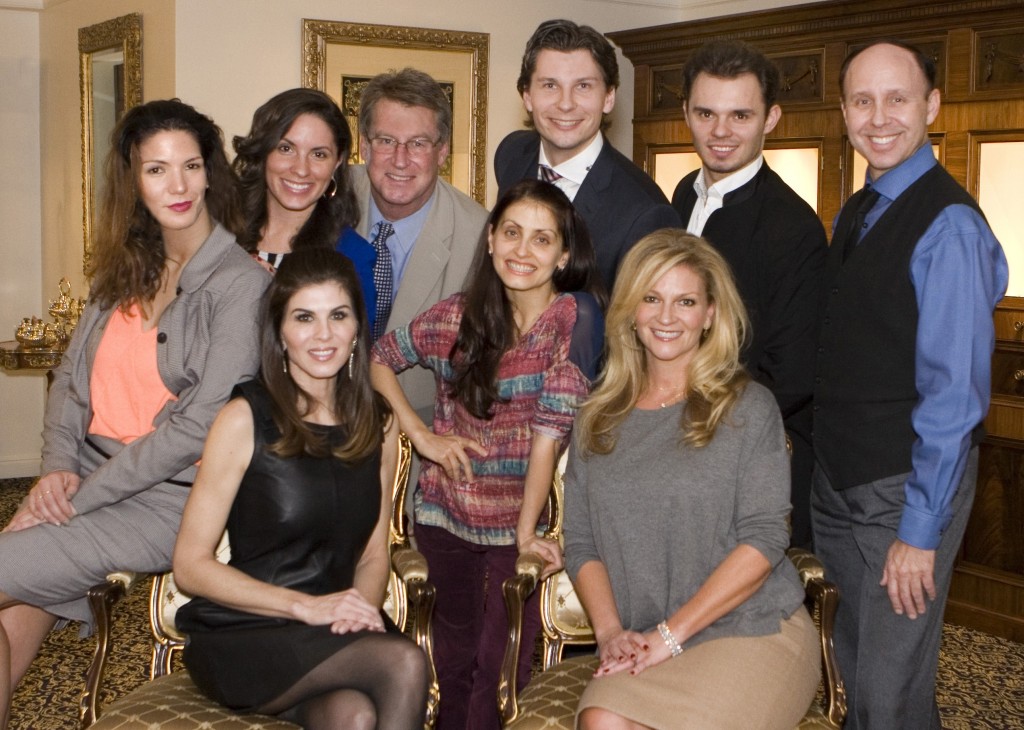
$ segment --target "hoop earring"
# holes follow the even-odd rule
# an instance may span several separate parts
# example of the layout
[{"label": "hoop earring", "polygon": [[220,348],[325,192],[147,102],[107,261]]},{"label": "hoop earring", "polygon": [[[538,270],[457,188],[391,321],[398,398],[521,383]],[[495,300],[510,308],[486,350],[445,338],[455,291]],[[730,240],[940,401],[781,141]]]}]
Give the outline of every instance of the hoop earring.
[{"label": "hoop earring", "polygon": [[322,197],[326,199],[333,199],[337,193],[338,185],[337,181],[332,175],[330,181],[333,187],[329,186],[331,189],[329,194],[326,189]]}]

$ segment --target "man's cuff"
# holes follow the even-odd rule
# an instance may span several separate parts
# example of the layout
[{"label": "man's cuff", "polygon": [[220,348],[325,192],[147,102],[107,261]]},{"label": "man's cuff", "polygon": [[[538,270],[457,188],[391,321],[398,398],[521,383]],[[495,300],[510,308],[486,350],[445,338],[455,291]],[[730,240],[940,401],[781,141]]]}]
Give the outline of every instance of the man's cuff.
[{"label": "man's cuff", "polygon": [[951,518],[933,515],[916,509],[905,504],[896,536],[902,541],[916,548],[927,550],[934,550],[938,548],[941,541],[942,533],[949,523]]}]

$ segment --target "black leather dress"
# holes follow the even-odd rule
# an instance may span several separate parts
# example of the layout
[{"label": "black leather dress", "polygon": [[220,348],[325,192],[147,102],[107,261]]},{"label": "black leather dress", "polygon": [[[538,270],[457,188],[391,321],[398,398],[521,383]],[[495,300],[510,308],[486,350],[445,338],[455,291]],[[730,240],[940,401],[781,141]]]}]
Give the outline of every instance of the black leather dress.
[{"label": "black leather dress", "polygon": [[[355,569],[378,519],[381,505],[380,454],[353,466],[334,458],[298,457],[281,459],[266,448],[281,436],[272,418],[269,395],[259,382],[248,382],[237,387],[234,394],[248,400],[254,415],[255,448],[227,521],[232,555],[230,565],[259,580],[318,596],[351,588]],[[362,632],[342,635],[331,634],[328,626],[312,626],[292,620],[259,616],[224,607],[204,598],[195,598],[178,611],[176,624],[190,636],[183,657],[195,684],[209,697],[233,709],[251,710],[271,701],[333,653],[366,635]],[[341,437],[340,428],[315,426],[336,444]]]}]

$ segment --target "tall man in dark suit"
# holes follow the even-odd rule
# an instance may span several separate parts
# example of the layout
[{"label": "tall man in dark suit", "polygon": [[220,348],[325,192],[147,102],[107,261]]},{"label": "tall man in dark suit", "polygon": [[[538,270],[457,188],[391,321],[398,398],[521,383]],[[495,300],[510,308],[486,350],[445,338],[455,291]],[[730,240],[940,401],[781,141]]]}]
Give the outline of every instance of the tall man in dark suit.
[{"label": "tall man in dark suit", "polygon": [[945,606],[955,557],[970,514],[977,476],[981,425],[989,405],[991,360],[994,344],[993,310],[1007,287],[1008,267],[1004,254],[973,198],[934,160],[927,128],[940,112],[934,61],[910,46],[881,41],[853,53],[840,68],[841,103],[849,140],[868,161],[866,185],[850,198],[838,216],[824,274],[825,288],[814,400],[814,445],[816,460],[812,489],[812,516],[816,550],[841,593],[834,635],[837,656],[850,702],[846,730],[938,730],[941,725],[935,698],[935,681]]},{"label": "tall man in dark suit", "polygon": [[648,176],[609,144],[602,133],[615,103],[615,94],[619,81],[615,50],[605,37],[589,26],[580,26],[566,19],[542,22],[527,44],[517,85],[534,129],[513,132],[500,143],[495,156],[495,171],[501,195],[517,181],[529,178],[548,179],[563,190],[587,223],[594,244],[599,270],[606,286],[610,291],[622,256],[643,236],[660,228],[680,226],[678,217],[657,185]]},{"label": "tall man in dark suit", "polygon": [[826,233],[814,210],[767,165],[762,154],[765,136],[773,130],[782,114],[776,99],[780,75],[772,62],[749,45],[733,40],[702,45],[690,58],[683,71],[684,113],[703,167],[681,179],[671,201],[688,231],[708,239],[730,264],[751,320],[752,332],[743,353],[744,362],[754,378],[770,389],[777,398],[793,448],[792,469],[792,543],[803,546],[811,542],[809,494],[814,455],[811,444],[811,402],[821,275],[827,249]]}]

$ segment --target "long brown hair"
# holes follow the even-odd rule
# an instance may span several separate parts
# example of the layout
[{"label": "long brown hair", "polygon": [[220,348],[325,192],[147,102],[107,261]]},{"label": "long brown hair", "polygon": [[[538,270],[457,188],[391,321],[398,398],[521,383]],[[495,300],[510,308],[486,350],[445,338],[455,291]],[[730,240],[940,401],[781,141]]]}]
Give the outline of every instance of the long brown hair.
[{"label": "long brown hair", "polygon": [[687,266],[703,280],[709,303],[716,305],[714,318],[686,372],[686,403],[680,425],[681,441],[699,448],[710,442],[719,423],[730,411],[749,379],[739,360],[740,348],[748,328],[747,314],[727,263],[715,249],[704,240],[679,229],[662,229],[642,238],[623,259],[606,318],[607,360],[598,385],[579,411],[575,425],[578,441],[585,453],[609,454],[615,447],[618,428],[633,409],[648,384],[646,351],[635,331],[635,313],[644,296],[661,277],[677,266]]},{"label": "long brown hair", "polygon": [[351,133],[341,110],[327,94],[314,89],[296,88],[279,93],[259,107],[254,114],[249,134],[245,137],[237,136],[232,140],[236,155],[233,167],[239,179],[244,199],[247,224],[239,236],[239,243],[249,251],[256,251],[268,218],[267,201],[266,163],[268,157],[281,141],[299,116],[309,114],[321,119],[330,130],[341,163],[333,173],[333,193],[321,196],[310,215],[290,244],[293,251],[309,246],[319,246],[334,249],[341,231],[346,226],[356,227],[359,217],[358,205],[347,174],[347,165],[352,145]]},{"label": "long brown hair", "polygon": [[86,273],[91,280],[90,299],[103,307],[126,307],[132,303],[149,301],[155,296],[163,275],[166,254],[160,227],[141,199],[139,192],[140,165],[139,146],[156,133],[164,131],[184,131],[191,135],[199,145],[207,177],[206,206],[212,219],[237,235],[242,225],[240,198],[236,179],[225,156],[221,131],[211,119],[178,99],[152,101],[128,110],[112,133],[111,148],[105,164],[106,186],[100,210],[93,255]]},{"label": "long brown hair", "polygon": [[[274,419],[283,436],[270,448],[279,456],[288,457],[306,453],[316,456],[332,455],[349,463],[362,460],[380,449],[391,410],[386,400],[372,389],[369,374],[369,358],[370,342],[364,301],[353,264],[345,256],[325,248],[306,248],[286,256],[261,302],[261,378],[272,399]],[[332,449],[303,421],[313,399],[285,372],[281,328],[289,301],[301,289],[329,282],[338,284],[349,296],[358,323],[357,344],[352,358],[351,374],[348,366],[342,367],[336,375],[332,412],[345,431],[346,441]]]},{"label": "long brown hair", "polygon": [[454,369],[450,389],[452,393],[476,418],[489,419],[492,405],[498,400],[497,375],[501,358],[515,343],[517,335],[512,307],[488,249],[488,236],[497,226],[508,208],[515,203],[526,200],[540,205],[550,211],[556,221],[563,248],[569,255],[564,267],[555,270],[551,281],[556,292],[587,291],[603,303],[604,295],[596,273],[595,254],[585,222],[562,191],[550,183],[533,179],[519,181],[498,201],[488,220],[467,276],[464,310],[456,340],[449,355]]}]

